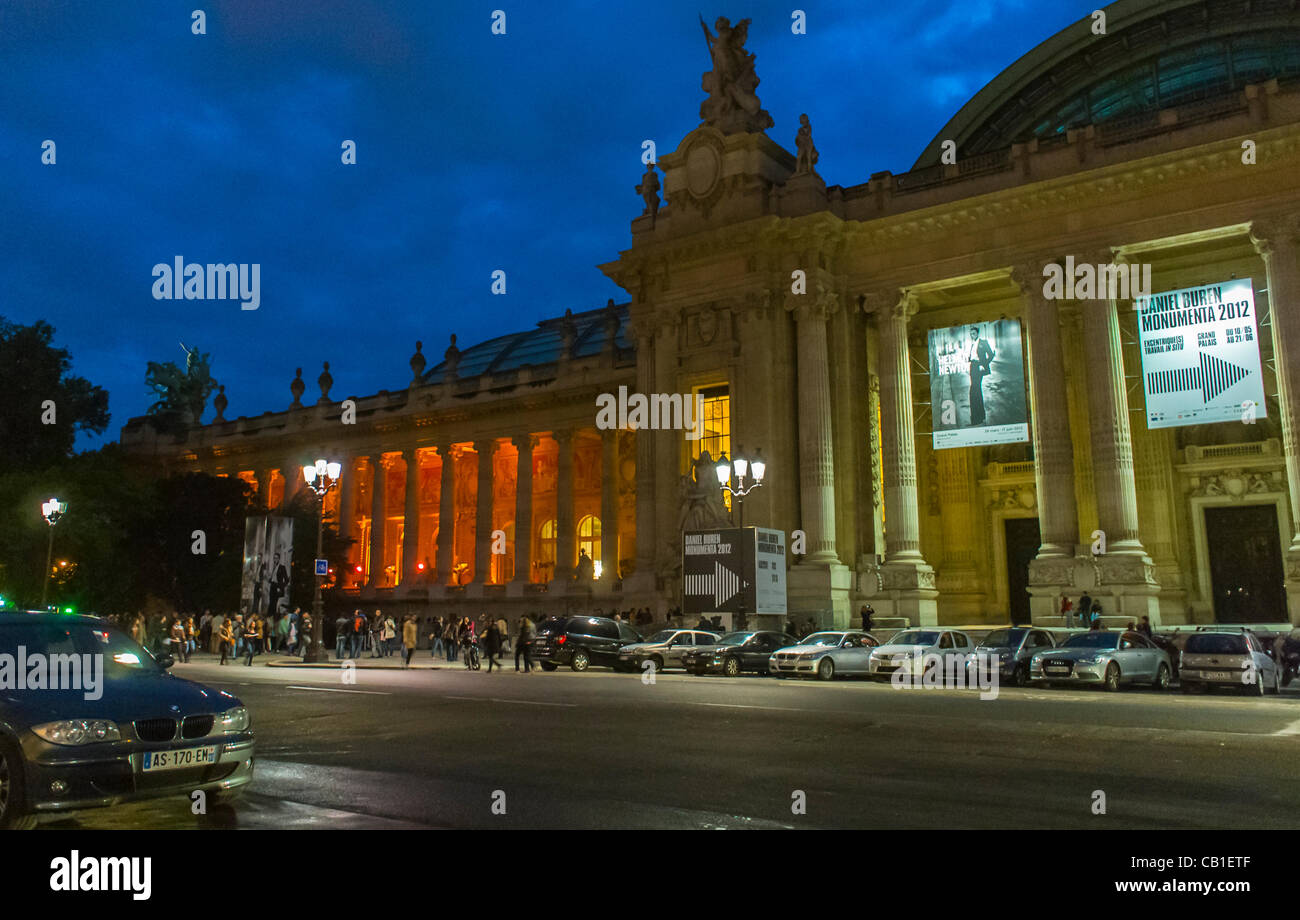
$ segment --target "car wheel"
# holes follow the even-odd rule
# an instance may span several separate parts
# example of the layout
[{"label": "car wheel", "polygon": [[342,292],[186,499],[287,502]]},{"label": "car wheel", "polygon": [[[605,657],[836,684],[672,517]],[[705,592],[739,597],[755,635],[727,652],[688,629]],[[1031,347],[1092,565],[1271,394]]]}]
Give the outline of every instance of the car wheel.
[{"label": "car wheel", "polygon": [[1258,697],[1264,697],[1266,689],[1262,673],[1256,668],[1255,676],[1255,680],[1249,691],[1250,695]]},{"label": "car wheel", "polygon": [[664,667],[664,662],[662,657],[658,655],[653,655],[649,660],[653,663],[655,672],[658,673],[663,671]]},{"label": "car wheel", "polygon": [[1013,684],[1018,687],[1026,687],[1029,683],[1029,673],[1027,664],[1022,662],[1016,668],[1013,674]]},{"label": "car wheel", "polygon": [[0,828],[15,829],[28,829],[35,825],[35,817],[25,814],[25,796],[23,766],[21,755],[16,747],[7,740],[0,740]]},{"label": "car wheel", "polygon": [[1166,664],[1161,663],[1158,668],[1156,676],[1153,682],[1153,688],[1160,690],[1164,690],[1168,689],[1170,682],[1170,670]]},{"label": "car wheel", "polygon": [[740,673],[740,663],[738,659],[734,658],[727,658],[724,663],[723,668],[724,675],[728,677],[737,677]]},{"label": "car wheel", "polygon": [[817,668],[817,674],[818,678],[824,681],[832,680],[834,676],[835,664],[829,656],[822,659]]},{"label": "car wheel", "polygon": [[1274,674],[1273,691],[1274,695],[1280,695],[1281,689],[1281,676],[1279,671],[1275,667]]},{"label": "car wheel", "polygon": [[539,663],[543,671],[550,672],[557,670],[557,664],[549,661],[544,661]]},{"label": "car wheel", "polygon": [[571,662],[571,669],[576,672],[581,672],[587,670],[590,664],[589,655],[585,649],[577,649],[573,654]]},{"label": "car wheel", "polygon": [[1104,686],[1107,691],[1114,692],[1120,690],[1120,683],[1121,673],[1118,665],[1113,661],[1108,664],[1104,677]]}]

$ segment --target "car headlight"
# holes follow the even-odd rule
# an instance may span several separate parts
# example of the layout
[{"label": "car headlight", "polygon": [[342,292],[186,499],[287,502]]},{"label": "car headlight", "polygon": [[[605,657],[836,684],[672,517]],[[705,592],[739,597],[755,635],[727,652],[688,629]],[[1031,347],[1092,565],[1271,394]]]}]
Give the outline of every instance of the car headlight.
[{"label": "car headlight", "polygon": [[1101,656],[1095,655],[1085,656],[1075,659],[1076,664],[1091,665],[1095,664],[1102,660]]},{"label": "car headlight", "polygon": [[218,728],[224,732],[242,732],[248,729],[250,722],[249,714],[245,707],[240,706],[227,711],[218,717]]},{"label": "car headlight", "polygon": [[121,740],[120,732],[116,723],[106,720],[73,719],[54,722],[33,726],[32,731],[44,740],[55,744],[72,746]]}]

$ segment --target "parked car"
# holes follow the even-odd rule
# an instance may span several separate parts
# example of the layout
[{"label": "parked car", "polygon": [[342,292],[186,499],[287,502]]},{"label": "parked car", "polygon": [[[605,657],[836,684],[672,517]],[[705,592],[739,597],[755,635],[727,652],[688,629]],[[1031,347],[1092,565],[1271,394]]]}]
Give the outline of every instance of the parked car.
[{"label": "parked car", "polygon": [[1266,691],[1280,693],[1282,682],[1282,670],[1266,650],[1260,639],[1251,631],[1216,632],[1198,631],[1189,635],[1181,654],[1181,688],[1184,693],[1215,687],[1234,687],[1262,697]]},{"label": "parked car", "polygon": [[5,688],[0,695],[0,827],[30,826],[42,813],[67,812],[162,796],[188,796],[200,789],[212,800],[235,796],[254,776],[254,740],[248,711],[236,696],[170,674],[171,655],[153,656],[111,623],[91,616],[40,614],[0,614],[0,653],[32,663],[40,656],[68,656],[45,661],[48,674],[58,660],[58,689]]},{"label": "parked car", "polygon": [[1167,653],[1136,631],[1091,631],[1073,635],[1058,647],[1036,653],[1031,657],[1030,680],[1050,686],[1057,683],[1099,683],[1112,692],[1129,683],[1146,682],[1159,689],[1167,688],[1171,679],[1172,669]]},{"label": "parked car", "polygon": [[1058,643],[1056,636],[1047,629],[1027,627],[1012,627],[993,630],[980,640],[966,663],[968,670],[973,671],[982,665],[986,668],[996,660],[999,673],[999,681],[1022,687],[1029,683],[1029,664],[1033,654],[1039,651],[1056,647]]},{"label": "parked car", "polygon": [[778,677],[793,676],[816,676],[823,680],[830,680],[839,675],[868,674],[870,655],[879,644],[879,640],[869,633],[856,630],[815,632],[799,640],[799,644],[777,650],[769,657],[769,671]]},{"label": "parked car", "polygon": [[538,626],[532,648],[533,657],[545,671],[555,671],[559,665],[568,665],[573,671],[585,671],[592,664],[616,667],[619,662],[619,652],[625,646],[641,641],[641,636],[624,622],[602,617],[574,617],[549,617]]},{"label": "parked car", "polygon": [[935,655],[943,659],[946,673],[949,658],[958,657],[963,668],[975,645],[967,633],[957,630],[929,627],[902,630],[870,654],[870,674],[875,675],[891,675],[902,668],[919,677],[923,673],[927,656]]},{"label": "parked car", "polygon": [[712,647],[721,638],[718,633],[692,629],[663,629],[644,641],[624,646],[619,653],[619,667],[624,670],[640,670],[644,661],[653,662],[656,671],[662,671],[666,668],[683,667],[683,656],[698,647]]},{"label": "parked car", "polygon": [[712,646],[699,647],[686,651],[681,662],[688,672],[698,675],[717,671],[731,678],[745,671],[768,673],[771,655],[777,650],[798,644],[798,640],[788,635],[773,631],[738,631],[725,634]]}]

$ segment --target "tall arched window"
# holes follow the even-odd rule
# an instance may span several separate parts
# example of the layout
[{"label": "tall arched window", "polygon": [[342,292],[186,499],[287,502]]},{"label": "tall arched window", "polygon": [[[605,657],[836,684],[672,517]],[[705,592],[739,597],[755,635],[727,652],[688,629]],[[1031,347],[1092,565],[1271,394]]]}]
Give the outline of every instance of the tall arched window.
[{"label": "tall arched window", "polygon": [[[491,583],[498,585],[504,584],[512,579],[514,575],[514,556],[509,552],[504,553],[493,553],[491,559]],[[507,547],[513,547],[515,540],[515,526],[513,521],[507,523],[501,528],[505,533]]]},{"label": "tall arched window", "polygon": [[579,521],[578,530],[578,545],[580,553],[584,550],[591,559],[594,565],[594,577],[600,577],[602,569],[601,560],[601,522],[599,518],[593,515],[586,515]]},{"label": "tall arched window", "polygon": [[538,540],[536,550],[536,557],[533,562],[533,569],[536,574],[534,580],[542,582],[548,581],[553,577],[556,558],[557,546],[556,536],[557,530],[555,519],[551,519],[542,523],[538,531]]}]

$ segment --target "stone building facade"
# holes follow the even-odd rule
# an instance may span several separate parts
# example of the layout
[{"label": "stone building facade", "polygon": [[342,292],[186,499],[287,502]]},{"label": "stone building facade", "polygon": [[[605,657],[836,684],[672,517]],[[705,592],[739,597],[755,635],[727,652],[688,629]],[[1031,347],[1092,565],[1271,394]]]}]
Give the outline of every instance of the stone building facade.
[{"label": "stone building facade", "polygon": [[[806,553],[790,557],[790,610],[826,624],[847,625],[862,602],[915,623],[1059,622],[1060,599],[1089,593],[1117,617],[1148,615],[1157,623],[1300,621],[1300,264],[1300,11],[1284,0],[1121,2],[1110,5],[1105,36],[1080,21],[1022,57],[965,105],[906,174],[877,173],[859,185],[827,186],[817,171],[769,136],[726,117],[704,122],[661,159],[663,202],[631,222],[631,246],[599,268],[628,294],[628,302],[551,319],[532,329],[448,353],[430,369],[418,347],[407,384],[356,400],[356,424],[347,426],[323,376],[320,400],[264,415],[197,426],[174,442],[133,419],[122,444],[172,467],[245,477],[271,508],[302,486],[300,466],[320,456],[344,461],[343,489],[328,510],[355,543],[342,594],[422,607],[560,611],[649,606],[660,613],[680,602],[680,521],[685,480],[700,452],[764,451],[768,482],[746,501],[745,520],[806,535]],[[1238,277],[1253,279],[1265,403],[1256,420],[1149,429],[1132,299],[1058,300],[1045,295],[1043,270],[1068,258],[1084,264],[1149,266],[1155,293]],[[929,330],[1003,318],[1023,328],[1030,442],[934,450],[926,341]],[[705,438],[690,442],[679,431],[598,429],[596,398],[617,391],[698,394],[706,410]],[[590,584],[573,579],[580,550],[601,564]],[[492,532],[504,531],[506,553],[492,553]]]}]

